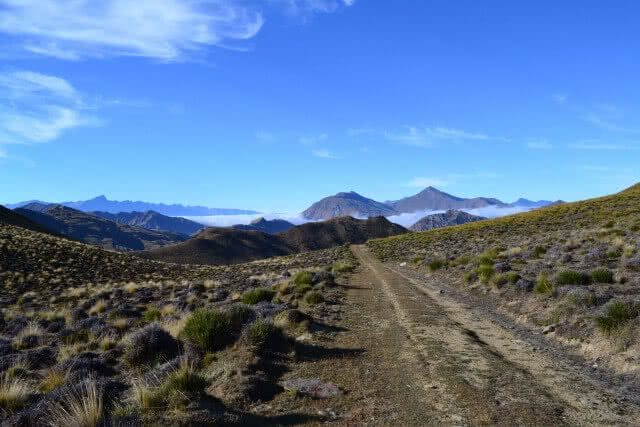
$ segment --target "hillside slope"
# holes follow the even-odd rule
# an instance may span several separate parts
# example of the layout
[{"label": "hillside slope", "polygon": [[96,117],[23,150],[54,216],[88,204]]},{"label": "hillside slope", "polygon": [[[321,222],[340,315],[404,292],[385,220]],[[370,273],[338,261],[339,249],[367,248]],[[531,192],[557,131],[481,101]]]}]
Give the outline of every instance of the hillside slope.
[{"label": "hillside slope", "polygon": [[450,226],[464,224],[470,222],[479,221],[487,218],[470,214],[463,211],[453,210],[449,210],[443,213],[428,215],[422,218],[409,228],[412,231],[423,231]]},{"label": "hillside slope", "polygon": [[18,208],[14,211],[45,228],[66,237],[86,243],[95,245],[103,248],[122,251],[139,250],[171,244],[186,240],[186,236],[173,233],[148,230],[143,228],[124,225],[70,208],[59,205],[50,205],[45,208],[37,207],[41,210],[34,210],[23,208]]},{"label": "hillside slope", "polygon": [[300,252],[327,248],[347,244],[359,244],[373,238],[386,237],[406,233],[407,231],[404,227],[390,222],[384,217],[379,216],[361,220],[350,217],[341,217],[321,222],[312,222],[295,227],[284,233],[278,235],[291,247]]},{"label": "hillside slope", "polygon": [[51,231],[41,225],[22,215],[12,210],[8,209],[3,206],[0,206],[0,224],[9,225],[15,226],[31,230],[36,231],[47,233],[51,233]]},{"label": "hillside slope", "polygon": [[521,214],[445,228],[368,241],[368,245],[376,256],[397,268],[412,268],[418,273],[443,286],[453,286],[477,295],[489,294],[487,302],[521,322],[564,343],[571,343],[588,360],[598,360],[597,365],[604,365],[618,373],[631,373],[640,379],[640,335],[634,333],[640,326],[640,184],[619,193],[589,200],[552,206]]},{"label": "hillside slope", "polygon": [[184,218],[167,216],[154,211],[138,212],[125,212],[113,213],[96,211],[91,214],[113,221],[120,224],[144,228],[149,230],[164,231],[187,235],[192,235],[206,227],[201,224]]},{"label": "hillside slope", "polygon": [[238,224],[231,227],[238,230],[255,231],[259,231],[271,234],[275,234],[286,231],[294,227],[295,225],[285,220],[279,219],[267,220],[262,217],[253,220],[249,225],[242,224]]},{"label": "hillside slope", "polygon": [[348,244],[363,243],[372,238],[388,236],[408,232],[403,227],[391,223],[383,217],[371,218],[367,220],[360,220],[349,217],[342,217],[322,222],[310,223],[294,227],[285,232],[274,235],[257,231],[249,231],[230,228],[207,228],[186,242],[174,245],[137,253],[142,257],[167,262],[214,265],[239,263],[271,257],[332,248]]}]

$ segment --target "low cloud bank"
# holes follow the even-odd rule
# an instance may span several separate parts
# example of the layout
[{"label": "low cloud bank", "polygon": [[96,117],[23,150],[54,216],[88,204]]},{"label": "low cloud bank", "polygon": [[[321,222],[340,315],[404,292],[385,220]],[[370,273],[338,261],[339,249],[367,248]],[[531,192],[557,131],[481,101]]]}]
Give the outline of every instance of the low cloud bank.
[{"label": "low cloud bank", "polygon": [[[207,226],[222,227],[227,227],[239,224],[248,224],[258,218],[263,217],[268,220],[282,219],[298,225],[312,221],[306,219],[299,213],[270,213],[268,214],[219,215],[203,216],[185,216],[185,218],[192,220]],[[490,218],[494,218],[528,211],[531,208],[517,207],[502,208],[491,206],[474,209],[465,209],[464,211],[474,215]],[[443,210],[427,210],[410,213],[405,213],[387,217],[389,221],[403,226],[407,228],[414,224],[422,218],[428,215],[436,214],[446,212]]]}]

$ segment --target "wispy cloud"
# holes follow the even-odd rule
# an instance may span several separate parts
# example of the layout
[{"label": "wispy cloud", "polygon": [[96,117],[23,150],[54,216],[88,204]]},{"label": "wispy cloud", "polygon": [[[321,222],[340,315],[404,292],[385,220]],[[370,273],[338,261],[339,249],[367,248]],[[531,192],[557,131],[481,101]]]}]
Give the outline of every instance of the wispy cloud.
[{"label": "wispy cloud", "polygon": [[330,151],[326,149],[315,149],[311,152],[313,156],[321,158],[330,159],[338,159],[339,157]]},{"label": "wispy cloud", "polygon": [[544,139],[536,139],[532,140],[527,141],[527,147],[531,149],[547,150],[553,148],[553,146],[548,140]]},{"label": "wispy cloud", "polygon": [[145,57],[167,62],[190,60],[210,46],[242,51],[248,50],[247,40],[254,38],[264,26],[267,5],[272,4],[289,15],[306,17],[316,13],[331,13],[342,7],[352,6],[354,0],[248,0],[76,0],[70,1],[48,0],[0,0],[0,32],[9,36],[3,44],[12,49],[18,47],[24,52],[67,60],[121,56]]},{"label": "wispy cloud", "polygon": [[590,150],[613,151],[633,151],[640,150],[640,145],[634,144],[603,143],[597,140],[588,140],[584,141],[581,141],[574,143],[568,145],[569,148],[581,150]]},{"label": "wispy cloud", "polygon": [[355,4],[355,0],[271,0],[271,2],[283,6],[286,13],[290,15],[301,17],[307,17],[314,13],[331,13],[342,7],[349,7]]},{"label": "wispy cloud", "polygon": [[86,107],[80,94],[71,84],[62,78],[29,71],[17,71],[0,74],[0,121],[0,144],[33,143],[43,143],[57,139],[64,131],[81,126],[96,124],[99,120],[86,114]]},{"label": "wispy cloud", "polygon": [[135,0],[81,0],[69,1],[47,0],[4,0],[0,9],[0,31],[15,37],[17,43],[21,43],[26,50],[37,54],[72,60],[87,57],[120,56],[139,56],[168,61],[183,60],[188,54],[207,46],[219,46],[229,41],[246,40],[255,36],[261,28],[264,21],[262,13],[239,2],[228,0]]},{"label": "wispy cloud", "polygon": [[315,145],[317,144],[328,140],[328,135],[324,133],[316,135],[309,135],[303,136],[299,138],[299,142],[303,144],[304,145]]},{"label": "wispy cloud", "polygon": [[[440,142],[486,141],[496,139],[482,133],[476,133],[463,130],[445,127],[409,127],[404,130],[399,132],[385,131],[378,133],[386,140],[393,143],[421,147],[430,147]],[[352,136],[362,135],[364,132],[352,133]],[[369,133],[375,133],[376,131],[366,132]]]}]

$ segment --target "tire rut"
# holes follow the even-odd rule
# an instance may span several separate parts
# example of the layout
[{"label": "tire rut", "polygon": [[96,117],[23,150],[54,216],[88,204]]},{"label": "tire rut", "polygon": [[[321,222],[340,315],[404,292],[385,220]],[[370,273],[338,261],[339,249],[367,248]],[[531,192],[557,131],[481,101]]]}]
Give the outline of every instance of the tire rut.
[{"label": "tire rut", "polygon": [[[408,276],[397,270],[384,265],[370,254],[366,246],[353,246],[352,251],[362,265],[357,281],[371,283],[379,296],[383,296],[392,309],[385,313],[393,318],[384,321],[397,323],[404,334],[404,342],[398,356],[397,371],[409,372],[413,390],[422,390],[421,394],[405,404],[414,406],[416,401],[428,402],[425,421],[431,423],[523,425],[608,425],[637,424],[637,409],[617,405],[616,400],[587,379],[577,377],[574,372],[531,349],[510,331],[470,311],[467,306],[452,299],[437,286]],[[361,313],[369,316],[377,313]]]}]

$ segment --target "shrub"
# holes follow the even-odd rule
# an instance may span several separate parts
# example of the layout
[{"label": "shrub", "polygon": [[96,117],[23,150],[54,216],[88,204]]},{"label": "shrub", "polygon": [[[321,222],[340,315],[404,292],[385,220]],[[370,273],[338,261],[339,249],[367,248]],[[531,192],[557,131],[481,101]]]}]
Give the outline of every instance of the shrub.
[{"label": "shrub", "polygon": [[254,317],[254,312],[249,306],[242,304],[234,304],[227,308],[224,313],[228,318],[231,325],[234,330],[239,330],[243,325]]},{"label": "shrub", "polygon": [[430,261],[429,260],[428,267],[431,272],[432,272],[436,271],[442,268],[446,265],[445,261],[441,259],[434,259]]},{"label": "shrub", "polygon": [[541,294],[553,294],[554,290],[553,285],[549,279],[547,274],[542,273],[538,278],[534,287],[534,292]]},{"label": "shrub", "polygon": [[295,274],[292,280],[295,285],[305,285],[303,284],[311,285],[312,283],[312,276],[311,272],[306,271],[302,271]]},{"label": "shrub", "polygon": [[476,272],[474,271],[469,271],[464,274],[463,278],[466,283],[471,283],[476,281],[478,277]]},{"label": "shrub", "polygon": [[143,315],[143,317],[144,321],[149,322],[159,321],[162,316],[160,309],[154,306],[148,306]]},{"label": "shrub", "polygon": [[244,292],[240,300],[245,304],[253,305],[263,301],[271,301],[276,292],[268,288],[256,288]]},{"label": "shrub", "polygon": [[68,388],[63,395],[60,402],[52,402],[48,410],[49,425],[59,427],[75,426],[94,427],[100,425],[103,417],[103,399],[101,391],[93,379],[88,379],[73,387]]},{"label": "shrub", "polygon": [[491,280],[494,285],[499,288],[507,284],[508,283],[508,279],[505,274],[495,274]]},{"label": "shrub", "polygon": [[284,336],[281,329],[276,326],[270,321],[258,319],[247,328],[244,335],[244,340],[251,345],[260,348],[264,348],[269,347],[274,348],[280,345],[284,342]]},{"label": "shrub", "polygon": [[347,262],[342,262],[338,261],[333,264],[331,270],[332,273],[336,274],[349,273],[354,271],[355,267],[351,264]]},{"label": "shrub", "polygon": [[539,258],[546,254],[547,249],[545,247],[541,246],[537,246],[533,249],[532,254],[533,258]]},{"label": "shrub", "polygon": [[26,403],[31,393],[31,390],[28,384],[24,379],[18,378],[12,378],[5,374],[0,377],[0,408],[10,413],[23,407]]},{"label": "shrub", "polygon": [[233,340],[233,331],[232,324],[228,316],[218,310],[198,309],[188,318],[180,334],[183,339],[198,347],[204,351],[214,351],[222,348],[228,344]]},{"label": "shrub", "polygon": [[591,276],[585,273],[569,270],[565,270],[559,272],[556,277],[556,283],[559,285],[588,285],[591,281]]},{"label": "shrub", "polygon": [[493,275],[494,273],[493,267],[490,265],[485,264],[481,264],[476,270],[476,275],[477,273],[478,277],[483,284],[487,284]]},{"label": "shrub", "polygon": [[520,275],[517,273],[512,271],[505,274],[507,281],[507,282],[511,284],[511,285],[515,285],[516,282],[520,279]]},{"label": "shrub", "polygon": [[324,301],[324,298],[321,293],[320,293],[316,291],[311,291],[306,293],[304,297],[304,301],[308,304],[312,304],[311,305],[320,303]]},{"label": "shrub", "polygon": [[312,286],[309,284],[304,283],[306,284],[300,284],[295,286],[294,291],[298,294],[304,294],[312,289]]},{"label": "shrub", "polygon": [[124,358],[125,362],[132,366],[151,365],[171,359],[177,356],[180,350],[179,344],[169,333],[164,330],[157,324],[150,324],[136,331],[129,336],[127,342],[125,349]]},{"label": "shrub", "polygon": [[612,271],[608,269],[604,268],[601,268],[591,271],[591,277],[594,283],[614,283],[614,275]]},{"label": "shrub", "polygon": [[610,335],[618,328],[624,325],[631,319],[638,316],[638,307],[632,303],[627,303],[620,301],[614,301],[607,306],[606,309],[605,314],[596,318],[596,326],[606,335]]}]

